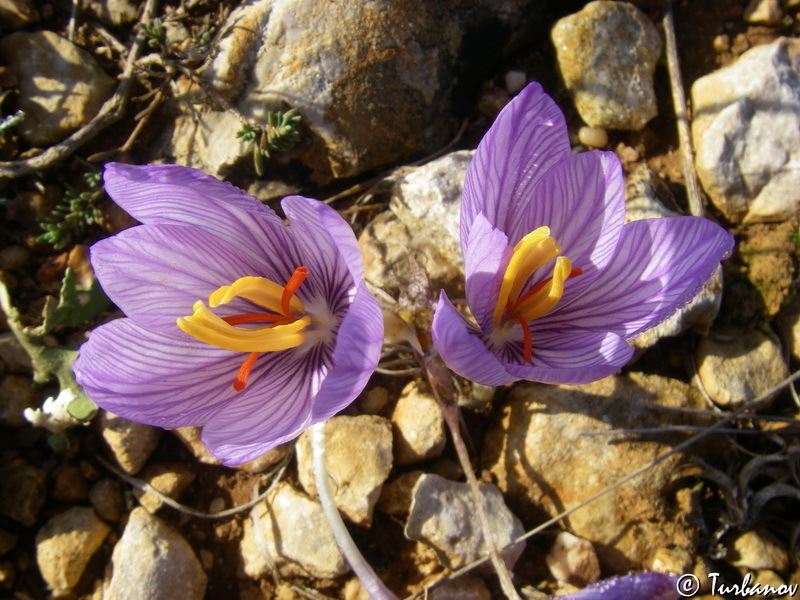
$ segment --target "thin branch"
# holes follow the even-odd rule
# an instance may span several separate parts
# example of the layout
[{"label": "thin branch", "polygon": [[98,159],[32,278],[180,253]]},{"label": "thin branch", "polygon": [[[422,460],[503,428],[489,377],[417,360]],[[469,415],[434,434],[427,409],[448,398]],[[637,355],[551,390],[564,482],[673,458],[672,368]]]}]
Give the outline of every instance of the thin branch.
[{"label": "thin branch", "polygon": [[273,480],[265,491],[257,497],[245,504],[215,513],[206,513],[184,505],[167,496],[146,482],[122,471],[98,454],[95,458],[107,469],[123,480],[141,491],[155,495],[165,504],[178,511],[198,518],[209,519],[223,519],[247,511],[266,498],[275,485],[280,481],[288,463],[289,454],[273,469],[265,475],[262,479],[270,478],[274,476]]},{"label": "thin branch", "polygon": [[694,166],[694,157],[684,89],[681,79],[671,0],[664,0],[664,12],[663,25],[665,32],[667,62],[678,129],[679,139],[679,146],[690,213],[695,216],[704,216],[704,210]]},{"label": "thin branch", "polygon": [[[60,161],[65,159],[111,124],[117,121],[123,116],[134,77],[134,65],[145,43],[145,35],[141,28],[132,45],[120,82],[111,98],[106,101],[96,116],[84,126],[65,140],[52,146],[39,155],[28,159],[14,161],[0,162],[0,178],[17,178],[49,167]],[[141,23],[148,24],[152,21],[157,7],[157,0],[147,0],[143,13]]]},{"label": "thin branch", "polygon": [[459,460],[467,479],[478,514],[484,539],[489,551],[489,557],[495,570],[504,594],[511,600],[521,600],[513,584],[508,568],[499,553],[490,525],[483,496],[480,490],[460,429],[460,410],[456,400],[457,394],[450,379],[449,372],[437,354],[428,357],[418,356],[419,363],[427,378],[432,394],[439,405],[450,432]]}]

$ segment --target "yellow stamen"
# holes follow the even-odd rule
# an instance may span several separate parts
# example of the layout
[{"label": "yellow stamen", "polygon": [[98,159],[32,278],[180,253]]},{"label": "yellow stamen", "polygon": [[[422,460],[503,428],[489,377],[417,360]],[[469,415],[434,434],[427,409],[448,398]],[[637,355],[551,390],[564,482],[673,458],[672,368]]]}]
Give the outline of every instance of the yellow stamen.
[{"label": "yellow stamen", "polygon": [[[232,285],[220,287],[209,296],[208,303],[211,308],[215,308],[221,305],[226,304],[236,297],[241,297],[273,312],[282,314],[282,298],[285,287],[265,278],[249,276],[237,279]],[[297,296],[292,296],[289,305],[292,311],[302,313],[304,309],[303,304]]]},{"label": "yellow stamen", "polygon": [[310,317],[305,316],[291,323],[283,325],[272,325],[250,328],[236,327],[227,323],[208,309],[202,301],[197,301],[193,307],[194,314],[177,320],[177,324],[182,330],[200,341],[219,348],[241,352],[267,352],[284,350],[296,347],[303,343],[305,336],[304,330],[311,322]]},{"label": "yellow stamen", "polygon": [[[180,329],[198,340],[215,347],[249,354],[237,372],[233,385],[235,391],[240,392],[245,388],[251,371],[260,353],[286,350],[300,346],[306,339],[306,329],[311,322],[310,316],[296,316],[305,312],[303,304],[295,294],[308,275],[308,267],[298,267],[284,287],[266,278],[252,276],[239,278],[230,285],[220,287],[209,295],[208,304],[213,308],[226,304],[237,298],[243,298],[269,311],[263,314],[251,313],[220,317],[209,309],[201,299],[194,303],[193,314],[176,320]],[[254,327],[236,327],[240,325],[257,323],[267,324]]]},{"label": "yellow stamen", "polygon": [[[583,273],[580,268],[573,269],[569,258],[560,255],[562,248],[556,244],[555,238],[551,236],[549,227],[543,226],[524,236],[515,246],[503,277],[498,298],[493,314],[493,321],[496,328],[505,322],[517,322],[523,330],[523,360],[529,364],[532,359],[532,342],[529,327],[530,322],[545,315],[553,309],[563,296],[565,280]],[[555,258],[552,276],[544,278],[521,295],[522,291],[535,272]]]},{"label": "yellow stamen", "polygon": [[518,297],[524,285],[535,271],[560,253],[561,249],[555,242],[555,238],[551,237],[549,227],[543,226],[529,233],[520,240],[514,248],[513,253],[505,272],[498,299],[493,315],[494,326],[499,326],[503,313],[508,305],[514,303]]}]

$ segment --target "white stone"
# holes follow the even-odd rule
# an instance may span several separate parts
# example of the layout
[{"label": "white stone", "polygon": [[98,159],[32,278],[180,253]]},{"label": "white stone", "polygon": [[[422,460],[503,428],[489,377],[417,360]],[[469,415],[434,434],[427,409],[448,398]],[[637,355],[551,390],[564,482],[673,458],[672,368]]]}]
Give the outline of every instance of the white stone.
[{"label": "white stone", "polygon": [[608,135],[605,129],[597,127],[589,127],[583,126],[578,131],[578,139],[581,144],[594,148],[602,148],[608,144]]},{"label": "white stone", "polygon": [[474,151],[458,151],[446,155],[410,172],[395,183],[390,201],[390,212],[378,216],[362,233],[359,242],[365,257],[365,274],[369,282],[388,291],[399,289],[404,278],[404,264],[410,252],[427,272],[434,286],[454,293],[453,298],[463,294],[463,260],[461,255],[459,226],[460,220],[460,202],[465,174]]},{"label": "white stone", "polygon": [[566,531],[561,531],[544,559],[551,573],[556,579],[579,587],[583,587],[598,580],[600,576],[600,568],[598,559],[591,542],[580,538]]},{"label": "white stone", "polygon": [[261,578],[270,573],[272,564],[285,576],[294,576],[328,578],[340,576],[348,572],[349,567],[334,538],[320,504],[294,489],[287,483],[281,482],[267,498],[252,509],[251,517],[244,522],[244,533],[240,547],[244,573],[253,578]]},{"label": "white stone", "polygon": [[747,6],[744,13],[744,18],[745,22],[757,24],[775,25],[779,23],[783,17],[783,12],[781,8],[779,0],[751,0]]},{"label": "white stone", "polygon": [[[413,492],[413,499],[409,516],[404,532],[408,539],[422,542],[434,549],[439,559],[448,569],[455,570],[487,554],[486,544],[471,491],[467,484],[451,481],[437,475],[426,474],[419,478]],[[494,485],[486,484],[479,487],[483,496],[490,527],[496,546],[502,548],[524,533],[522,523],[507,507],[501,493]],[[526,546],[522,541],[501,552],[501,556],[508,567],[512,568]]]},{"label": "white stone", "polygon": [[563,79],[581,117],[589,126],[616,129],[640,130],[658,113],[653,85],[653,74],[662,49],[662,42],[658,31],[651,21],[636,7],[625,2],[599,0],[588,4],[579,12],[560,19],[552,29],[551,36],[557,55],[558,65]]},{"label": "white stone", "polygon": [[[392,435],[390,422],[382,417],[371,415],[355,416],[335,416],[325,423],[325,444],[326,466],[333,483],[334,501],[338,509],[352,522],[366,527],[371,524],[373,512],[384,483],[392,468]],[[306,431],[299,438],[296,448],[299,479],[306,492],[313,496],[318,495],[314,475],[310,432]]]},{"label": "white stone", "polygon": [[172,598],[184,600],[202,600],[205,595],[207,576],[188,542],[174,529],[142,508],[136,508],[131,513],[123,534],[114,549],[111,562],[112,574],[103,591],[103,600],[148,600],[156,598]]},{"label": "white stone", "polygon": [[411,382],[403,390],[395,406],[391,419],[393,427],[394,439],[393,447],[396,464],[401,465],[411,464],[439,456],[445,447],[446,441],[444,420],[440,407],[433,397],[417,382]]},{"label": "white stone", "polygon": [[0,53],[17,74],[20,93],[19,107],[27,116],[17,128],[23,138],[32,145],[47,146],[59,141],[86,123],[97,114],[105,100],[111,96],[114,88],[114,80],[103,71],[89,53],[53,32],[41,31],[36,33],[17,32],[0,39]]},{"label": "white stone", "polygon": [[524,88],[527,82],[527,76],[523,71],[511,70],[505,74],[504,79],[505,87],[509,94],[516,94]]},{"label": "white stone", "polygon": [[760,331],[726,328],[712,333],[700,341],[697,350],[698,375],[708,395],[719,406],[735,408],[767,391],[790,374],[780,346]]},{"label": "white stone", "polygon": [[108,447],[122,469],[130,474],[136,474],[143,466],[158,444],[162,433],[161,429],[129,421],[102,410],[97,421],[100,432]]},{"label": "white stone", "polygon": [[112,529],[96,516],[92,508],[75,506],[49,519],[39,530],[36,537],[36,560],[43,578],[56,597],[68,593],[79,581],[88,562],[101,545]]},{"label": "white stone", "polygon": [[698,79],[692,87],[693,118],[692,135],[696,151],[696,167],[701,184],[715,205],[733,222],[783,221],[800,209],[800,78],[800,40],[781,38],[770,44],[756,47],[743,54],[736,63]]}]

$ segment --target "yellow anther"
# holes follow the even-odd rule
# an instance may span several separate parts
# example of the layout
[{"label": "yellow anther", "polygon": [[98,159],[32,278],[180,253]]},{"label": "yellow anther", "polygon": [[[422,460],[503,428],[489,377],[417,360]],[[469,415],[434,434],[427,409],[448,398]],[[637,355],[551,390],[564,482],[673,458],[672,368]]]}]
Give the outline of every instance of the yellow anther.
[{"label": "yellow anther", "polygon": [[[281,313],[281,300],[285,287],[265,278],[250,276],[239,278],[230,285],[220,287],[209,296],[209,306],[213,308],[227,303],[238,296],[276,313]],[[304,306],[300,299],[295,295],[290,300],[290,307],[293,312],[304,313]]]},{"label": "yellow anther", "polygon": [[524,321],[529,322],[546,314],[556,305],[563,295],[565,281],[569,278],[571,271],[571,262],[567,257],[559,256],[556,261],[552,277],[541,288],[536,290],[526,298],[519,299],[510,312],[517,314],[522,317]]},{"label": "yellow anther", "polygon": [[498,299],[493,314],[493,319],[495,326],[499,326],[504,312],[509,303],[515,303],[526,283],[534,272],[549,261],[558,256],[562,249],[556,245],[555,238],[551,237],[549,227],[543,226],[531,232],[522,238],[516,245],[504,275]]}]

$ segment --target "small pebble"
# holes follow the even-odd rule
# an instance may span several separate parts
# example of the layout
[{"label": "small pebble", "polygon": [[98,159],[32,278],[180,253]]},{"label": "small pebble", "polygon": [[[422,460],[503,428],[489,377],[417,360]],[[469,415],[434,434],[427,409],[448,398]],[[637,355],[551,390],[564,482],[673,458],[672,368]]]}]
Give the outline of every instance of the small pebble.
[{"label": "small pebble", "polygon": [[627,164],[637,162],[640,158],[640,154],[634,147],[626,146],[621,144],[616,148],[616,153],[622,163]]},{"label": "small pebble", "polygon": [[512,70],[505,73],[504,79],[505,87],[509,94],[515,94],[520,91],[525,87],[528,78],[524,72],[516,70]]},{"label": "small pebble", "polygon": [[726,34],[722,34],[715,37],[712,43],[713,47],[716,52],[725,52],[730,50],[730,45],[731,43],[730,36]]},{"label": "small pebble", "polygon": [[225,510],[226,504],[224,498],[217,497],[212,500],[209,506],[209,513],[215,514]]},{"label": "small pebble", "polygon": [[583,126],[578,130],[578,138],[580,143],[590,147],[599,148],[606,146],[608,142],[608,135],[604,128]]}]

